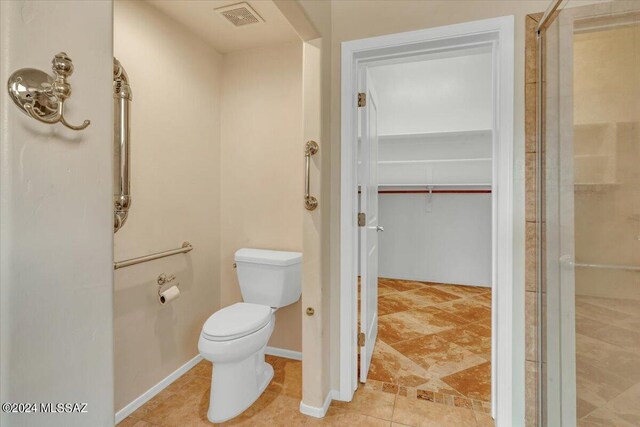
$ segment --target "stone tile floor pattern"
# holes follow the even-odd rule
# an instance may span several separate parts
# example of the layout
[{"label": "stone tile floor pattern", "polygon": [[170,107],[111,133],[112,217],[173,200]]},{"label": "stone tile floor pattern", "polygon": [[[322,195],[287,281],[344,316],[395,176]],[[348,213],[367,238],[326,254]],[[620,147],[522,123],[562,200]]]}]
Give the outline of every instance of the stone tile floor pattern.
[{"label": "stone tile floor pattern", "polygon": [[491,288],[379,278],[379,301],[378,338],[368,377],[399,388],[412,388],[423,399],[440,401],[448,405],[489,412],[491,392]]},{"label": "stone tile floor pattern", "polygon": [[[324,419],[311,418],[300,413],[302,362],[267,355],[267,360],[275,369],[274,379],[260,398],[241,415],[221,425],[262,426],[295,426],[318,425],[343,426],[373,426],[487,427],[495,425],[489,414],[490,378],[491,295],[489,289],[395,280],[381,279],[379,285],[380,294],[379,303],[380,317],[379,336],[368,381],[357,390],[351,402],[333,401]],[[210,362],[202,361],[119,424],[120,427],[143,427],[212,426],[206,417],[212,369]]]},{"label": "stone tile floor pattern", "polygon": [[576,367],[578,427],[600,427],[605,426],[626,427],[640,427],[640,300],[604,298],[577,295],[576,300]]}]

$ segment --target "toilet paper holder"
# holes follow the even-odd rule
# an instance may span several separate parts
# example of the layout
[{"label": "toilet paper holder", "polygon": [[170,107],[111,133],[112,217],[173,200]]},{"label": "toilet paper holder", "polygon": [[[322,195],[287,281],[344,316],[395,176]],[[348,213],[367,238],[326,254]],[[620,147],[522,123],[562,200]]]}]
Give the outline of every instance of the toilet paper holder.
[{"label": "toilet paper holder", "polygon": [[165,273],[161,273],[158,277],[157,279],[157,283],[159,287],[163,286],[163,285],[171,282],[176,279],[175,275],[171,275],[167,276]]},{"label": "toilet paper holder", "polygon": [[[169,302],[175,298],[179,297],[179,283],[171,283],[176,279],[175,275],[167,275],[163,273],[158,276],[157,280],[158,290],[158,300],[160,304],[164,304]],[[167,300],[165,300],[165,292],[171,289],[174,286],[178,292],[178,295],[172,296]]]}]

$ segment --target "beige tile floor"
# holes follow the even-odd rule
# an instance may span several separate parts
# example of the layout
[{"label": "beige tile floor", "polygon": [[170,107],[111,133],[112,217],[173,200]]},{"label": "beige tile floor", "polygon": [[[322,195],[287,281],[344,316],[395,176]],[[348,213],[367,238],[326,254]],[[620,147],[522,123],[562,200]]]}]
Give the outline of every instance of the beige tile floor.
[{"label": "beige tile floor", "polygon": [[577,413],[579,427],[599,427],[603,426],[630,427],[640,427],[640,301],[631,299],[600,298],[585,296],[576,296],[576,349]]},{"label": "beige tile floor", "polygon": [[[369,380],[356,391],[352,402],[333,402],[325,418],[317,419],[299,413],[301,394],[301,362],[267,355],[267,360],[275,369],[274,379],[262,396],[245,413],[222,425],[265,426],[295,426],[318,425],[345,426],[373,426],[485,427],[495,425],[488,412],[490,408],[486,385],[490,356],[490,294],[487,290],[436,284],[380,279],[380,296],[381,326]],[[138,427],[211,426],[206,417],[212,368],[210,362],[202,361],[118,425],[124,427]]]},{"label": "beige tile floor", "polygon": [[[391,426],[478,427],[493,426],[493,421],[486,413],[430,401],[418,396],[415,389],[408,388],[400,393],[398,387],[389,389],[380,382],[371,380],[357,390],[352,402],[333,402],[325,418],[317,419],[301,414],[298,409],[301,397],[301,362],[268,356],[266,360],[274,366],[275,374],[272,383],[252,407],[236,418],[221,425],[237,426],[299,426],[316,425],[339,426]],[[206,417],[212,366],[209,362],[203,361],[196,366],[119,424],[119,427],[144,427],[211,426]]]}]

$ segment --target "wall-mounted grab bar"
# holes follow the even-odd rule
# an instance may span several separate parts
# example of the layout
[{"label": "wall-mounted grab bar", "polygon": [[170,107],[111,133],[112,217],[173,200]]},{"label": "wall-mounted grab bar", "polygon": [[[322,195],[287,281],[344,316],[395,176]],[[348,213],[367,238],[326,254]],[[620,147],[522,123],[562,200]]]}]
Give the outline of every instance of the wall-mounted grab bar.
[{"label": "wall-mounted grab bar", "polygon": [[158,259],[178,254],[187,253],[193,250],[193,246],[187,241],[185,241],[180,248],[170,250],[156,253],[134,258],[129,259],[121,261],[114,262],[114,270]]},{"label": "wall-mounted grab bar", "polygon": [[126,221],[131,203],[130,188],[130,120],[129,105],[132,98],[132,94],[128,77],[124,69],[118,60],[114,57],[114,67],[113,71],[114,75],[113,85],[114,91],[114,148],[115,152],[114,171],[114,234],[122,227]]},{"label": "wall-mounted grab bar", "polygon": [[603,264],[595,263],[587,263],[575,262],[570,256],[567,255],[560,257],[560,263],[567,266],[574,267],[592,268],[601,269],[615,270],[630,271],[640,271],[640,266],[634,265]]},{"label": "wall-mounted grab bar", "polygon": [[317,153],[319,149],[318,145],[315,141],[309,140],[305,145],[305,187],[304,204],[306,209],[311,211],[316,209],[318,205],[318,201],[315,197],[310,195],[310,170],[311,156]]},{"label": "wall-mounted grab bar", "polygon": [[605,264],[585,263],[571,262],[570,265],[577,267],[595,268],[600,269],[620,270],[629,271],[640,271],[640,266],[628,265],[621,265]]}]

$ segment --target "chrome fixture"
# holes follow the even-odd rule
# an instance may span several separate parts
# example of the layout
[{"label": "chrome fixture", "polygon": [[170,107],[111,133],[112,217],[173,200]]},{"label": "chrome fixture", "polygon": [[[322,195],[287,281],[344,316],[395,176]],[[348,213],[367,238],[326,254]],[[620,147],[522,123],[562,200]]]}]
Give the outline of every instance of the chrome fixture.
[{"label": "chrome fixture", "polygon": [[114,234],[122,227],[126,221],[131,203],[130,188],[130,118],[129,105],[132,99],[132,94],[128,77],[126,72],[118,60],[114,58],[113,68],[114,110],[114,147],[115,151],[114,172]]},{"label": "chrome fixture", "polygon": [[570,267],[577,267],[590,268],[612,270],[633,271],[640,272],[640,266],[636,265],[627,265],[611,264],[589,263],[575,262],[569,256],[564,256],[559,259],[561,263]]},{"label": "chrome fixture", "polygon": [[537,29],[538,35],[544,29],[545,29],[547,25],[554,21],[557,15],[556,13],[562,4],[566,0],[552,0],[547,9],[544,13],[538,24]]},{"label": "chrome fixture", "polygon": [[158,286],[162,286],[173,281],[176,278],[175,275],[170,275],[168,276],[164,273],[163,273],[158,276],[157,281]]},{"label": "chrome fixture", "polygon": [[170,250],[147,255],[135,258],[114,262],[114,269],[118,269],[154,260],[178,254],[187,253],[193,250],[193,246],[187,241],[185,241],[180,248]]},{"label": "chrome fixture", "polygon": [[171,275],[167,276],[164,272],[158,276],[157,281],[158,289],[157,287],[158,298],[158,302],[163,305],[179,297],[180,296],[179,283],[171,284],[176,279],[175,275]]},{"label": "chrome fixture", "polygon": [[53,77],[45,72],[37,69],[25,68],[15,71],[8,80],[8,92],[15,104],[27,115],[43,123],[50,124],[60,123],[73,130],[82,130],[89,126],[90,120],[85,120],[82,125],[72,125],[67,122],[64,116],[64,109],[65,101],[72,95],[71,86],[66,79],[72,74],[74,69],[72,61],[65,52],[59,52],[52,60]]},{"label": "chrome fixture", "polygon": [[179,283],[175,283],[177,284],[171,286],[164,290],[160,285],[158,288],[158,302],[163,305],[179,297],[180,295],[179,287]]},{"label": "chrome fixture", "polygon": [[316,209],[318,205],[318,201],[315,197],[310,195],[310,170],[311,156],[317,153],[319,149],[318,144],[314,141],[311,140],[306,143],[305,148],[305,158],[306,162],[305,173],[305,187],[304,204],[306,209],[311,211]]}]

